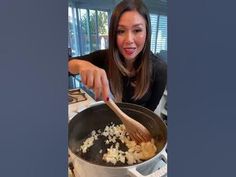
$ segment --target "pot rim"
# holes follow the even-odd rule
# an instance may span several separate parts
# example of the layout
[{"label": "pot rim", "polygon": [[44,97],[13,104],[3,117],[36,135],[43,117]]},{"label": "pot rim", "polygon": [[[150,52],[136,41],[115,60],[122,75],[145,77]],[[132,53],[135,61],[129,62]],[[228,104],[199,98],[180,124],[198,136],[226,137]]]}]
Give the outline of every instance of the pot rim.
[{"label": "pot rim", "polygon": [[160,156],[162,151],[166,150],[167,144],[168,143],[166,143],[162,150],[154,156],[151,158],[140,163],[136,164],[121,166],[109,166],[101,165],[94,163],[88,161],[80,157],[73,152],[72,152],[70,148],[68,147],[71,153],[73,153],[73,155],[81,161],[83,161],[85,163],[89,164],[93,166],[104,167],[102,168],[117,169],[121,169],[128,168],[137,167],[143,165],[152,161]]}]

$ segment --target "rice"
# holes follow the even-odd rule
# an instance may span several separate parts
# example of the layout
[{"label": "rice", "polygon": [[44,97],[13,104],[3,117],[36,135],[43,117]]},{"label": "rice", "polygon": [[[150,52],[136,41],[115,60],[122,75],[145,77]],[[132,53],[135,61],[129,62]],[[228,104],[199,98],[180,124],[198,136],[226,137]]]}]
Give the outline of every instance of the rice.
[{"label": "rice", "polygon": [[[111,122],[111,126],[107,125],[102,132],[100,129],[97,131],[93,130],[90,137],[86,139],[80,149],[83,153],[86,153],[89,147],[93,145],[95,140],[96,140],[100,137],[98,136],[102,136],[106,137],[104,144],[111,144],[111,145],[106,151],[103,155],[102,159],[108,163],[110,162],[111,163],[115,165],[118,162],[124,163],[126,162],[130,165],[141,162],[142,160],[146,160],[154,156],[156,152],[156,147],[154,143],[154,139],[148,142],[142,142],[141,144],[137,144],[134,140],[133,142],[130,137],[123,124],[116,125],[112,123]],[[125,146],[129,149],[125,152],[120,149],[120,143],[116,140],[120,140],[121,143],[125,144]],[[101,155],[102,151],[102,150],[98,151]]]}]

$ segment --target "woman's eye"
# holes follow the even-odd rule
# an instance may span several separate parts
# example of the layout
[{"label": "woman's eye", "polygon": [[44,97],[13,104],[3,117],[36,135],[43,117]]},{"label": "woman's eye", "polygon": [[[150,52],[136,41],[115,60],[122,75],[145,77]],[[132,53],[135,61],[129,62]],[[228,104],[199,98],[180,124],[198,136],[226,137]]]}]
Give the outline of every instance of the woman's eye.
[{"label": "woman's eye", "polygon": [[126,31],[122,30],[117,30],[118,35],[119,34],[122,34]]},{"label": "woman's eye", "polygon": [[142,29],[135,29],[134,32],[137,33],[142,32]]}]

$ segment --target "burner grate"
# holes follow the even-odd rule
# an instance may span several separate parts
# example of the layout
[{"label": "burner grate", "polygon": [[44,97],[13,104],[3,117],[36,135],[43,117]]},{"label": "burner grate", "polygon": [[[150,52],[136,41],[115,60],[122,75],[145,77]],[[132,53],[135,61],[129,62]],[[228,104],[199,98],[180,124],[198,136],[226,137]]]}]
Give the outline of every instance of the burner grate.
[{"label": "burner grate", "polygon": [[87,96],[86,98],[85,93],[82,93],[80,89],[77,89],[73,90],[69,90],[68,93],[68,98],[69,104],[77,103],[78,102],[85,101],[87,100]]}]

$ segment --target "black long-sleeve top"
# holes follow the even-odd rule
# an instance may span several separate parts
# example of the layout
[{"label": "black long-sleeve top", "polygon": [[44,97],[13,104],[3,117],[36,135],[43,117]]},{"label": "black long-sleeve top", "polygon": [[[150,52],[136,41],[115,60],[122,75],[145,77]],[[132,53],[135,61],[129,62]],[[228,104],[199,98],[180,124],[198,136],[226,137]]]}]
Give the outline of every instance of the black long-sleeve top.
[{"label": "black long-sleeve top", "polygon": [[[131,84],[133,78],[130,78],[126,76],[123,76],[123,95],[122,102],[125,102],[137,104],[145,107],[153,111],[154,111],[159,103],[160,100],[166,87],[167,81],[167,66],[165,62],[151,52],[150,57],[152,61],[152,72],[150,86],[148,91],[147,92],[141,99],[137,100],[133,100],[132,97],[134,94],[134,88]],[[108,50],[98,50],[87,55],[76,57],[71,58],[71,59],[75,59],[79,58],[88,61],[97,66],[103,69],[107,72],[108,72]]]}]

